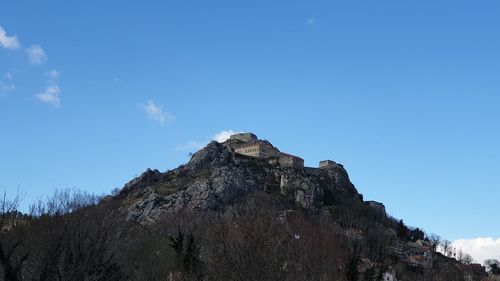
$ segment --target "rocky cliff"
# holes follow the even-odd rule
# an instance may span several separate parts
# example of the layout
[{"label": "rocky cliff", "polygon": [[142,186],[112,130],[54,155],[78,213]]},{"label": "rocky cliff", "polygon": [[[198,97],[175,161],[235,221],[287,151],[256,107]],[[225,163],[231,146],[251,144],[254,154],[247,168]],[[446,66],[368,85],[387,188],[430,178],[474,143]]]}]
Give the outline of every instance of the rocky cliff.
[{"label": "rocky cliff", "polygon": [[214,141],[193,155],[189,163],[164,173],[149,169],[141,175],[126,184],[118,196],[125,204],[128,219],[143,223],[153,222],[164,215],[173,214],[186,209],[195,212],[206,212],[215,211],[229,206],[249,194],[258,191],[263,191],[279,194],[298,206],[313,212],[317,211],[337,194],[348,194],[359,198],[358,192],[350,181],[346,171],[340,163],[324,169],[314,168],[284,168],[277,163],[273,163],[266,160],[238,154],[234,152],[234,142],[219,143]]}]

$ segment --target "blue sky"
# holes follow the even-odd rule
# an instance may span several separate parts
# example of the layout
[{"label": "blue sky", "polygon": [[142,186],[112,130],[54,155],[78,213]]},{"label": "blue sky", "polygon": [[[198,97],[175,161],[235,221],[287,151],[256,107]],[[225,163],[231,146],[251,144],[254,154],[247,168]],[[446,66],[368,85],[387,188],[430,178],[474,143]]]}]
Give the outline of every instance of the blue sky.
[{"label": "blue sky", "polygon": [[149,167],[165,171],[188,161],[188,154],[223,130],[251,131],[272,142],[282,150],[302,156],[308,166],[316,166],[319,160],[332,159],[345,165],[354,183],[365,198],[383,202],[392,215],[451,240],[484,237],[500,238],[500,225],[494,222],[500,211],[500,129],[500,3],[496,1],[246,1],[98,1],[8,1],[0,5],[0,188],[13,194],[18,186],[26,193],[26,204],[38,196],[51,194],[54,189],[70,187],[100,193],[119,187]]}]

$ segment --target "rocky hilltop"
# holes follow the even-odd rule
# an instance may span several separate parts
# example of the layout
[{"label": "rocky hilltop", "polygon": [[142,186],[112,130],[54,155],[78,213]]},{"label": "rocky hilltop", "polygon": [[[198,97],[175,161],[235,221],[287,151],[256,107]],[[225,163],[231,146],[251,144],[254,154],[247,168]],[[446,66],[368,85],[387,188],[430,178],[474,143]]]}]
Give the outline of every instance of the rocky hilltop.
[{"label": "rocky hilltop", "polygon": [[[104,198],[83,194],[60,193],[36,206],[39,213],[27,216],[12,210],[3,214],[0,223],[0,267],[0,280],[168,280],[172,281],[267,280],[288,281],[292,280],[367,281],[392,280],[419,281],[424,280],[439,281],[446,280],[469,281],[488,280],[484,268],[479,264],[471,264],[472,258],[453,250],[437,236],[427,234],[420,228],[407,226],[403,222],[387,215],[383,204],[373,201],[364,201],[350,180],[343,166],[331,160],[320,161],[318,168],[304,167],[304,160],[297,156],[282,152],[267,141],[258,139],[255,135],[247,133],[233,136],[223,143],[212,142],[192,156],[188,163],[170,171],[162,172],[149,169],[125,185],[119,192]],[[446,257],[438,251],[439,245],[447,245]]]},{"label": "rocky hilltop", "polygon": [[[187,164],[163,173],[149,169],[142,174],[125,185],[118,197],[125,200],[128,219],[143,223],[153,222],[164,215],[173,214],[186,209],[196,212],[207,212],[219,210],[227,207],[236,202],[246,195],[258,191],[262,191],[281,194],[297,205],[312,212],[317,212],[338,194],[347,194],[354,197],[360,197],[356,189],[349,179],[348,173],[342,165],[336,163],[323,168],[297,168],[285,167],[277,161],[248,156],[235,152],[235,149],[246,143],[239,140],[230,139],[223,143],[211,142],[206,147],[195,153]],[[265,142],[259,140],[253,142]]]},{"label": "rocky hilltop", "polygon": [[[260,140],[252,133],[237,134],[222,143],[214,141],[192,155],[188,163],[170,171],[162,172],[149,169],[128,183],[108,202],[117,202],[119,213],[133,226],[156,233],[150,237],[154,241],[166,234],[172,237],[174,229],[194,231],[203,252],[199,259],[216,271],[197,271],[219,276],[219,280],[328,280],[310,277],[326,272],[335,280],[371,281],[380,280],[416,280],[479,280],[484,277],[484,268],[479,265],[472,265],[465,259],[458,261],[453,258],[444,256],[437,251],[440,241],[439,237],[425,234],[421,229],[406,226],[403,222],[387,215],[383,204],[375,201],[365,201],[350,180],[347,171],[342,165],[330,160],[321,161],[318,168],[304,167],[304,160],[297,156],[282,152],[268,141]],[[134,231],[121,231],[127,238],[121,242],[138,241],[148,241]],[[263,268],[272,264],[265,278],[258,277]],[[239,260],[252,261],[242,265],[232,263]],[[188,270],[176,267],[183,274],[192,274]],[[235,273],[245,277],[233,279]],[[144,246],[132,246],[139,249]],[[259,205],[252,204],[257,200]]]}]

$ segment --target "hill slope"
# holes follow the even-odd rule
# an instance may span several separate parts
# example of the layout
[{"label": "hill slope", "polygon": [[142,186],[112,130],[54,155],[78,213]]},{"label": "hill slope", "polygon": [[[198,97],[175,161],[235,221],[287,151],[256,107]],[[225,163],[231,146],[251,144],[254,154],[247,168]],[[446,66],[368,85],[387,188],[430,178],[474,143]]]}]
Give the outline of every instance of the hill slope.
[{"label": "hill slope", "polygon": [[[270,143],[255,138],[244,141],[231,139],[223,143],[213,142],[194,154],[188,163],[170,171],[162,172],[149,169],[125,185],[117,194],[100,199],[84,194],[58,193],[50,200],[36,205],[32,214],[24,215],[12,209],[0,212],[0,276],[5,280],[19,281],[23,280],[136,280],[203,281],[220,280],[257,281],[328,280],[342,281],[415,280],[481,280],[485,277],[484,268],[458,256],[459,261],[436,252],[440,241],[438,237],[426,234],[420,229],[406,226],[403,221],[387,216],[383,204],[371,201],[365,202],[349,179],[348,173],[343,166],[332,161],[321,168],[303,167],[303,159],[281,152]],[[252,154],[257,147],[272,157],[254,157],[241,154],[243,146]]]},{"label": "hill slope", "polygon": [[139,177],[126,184],[119,197],[127,202],[128,212],[128,218],[141,222],[153,221],[164,215],[177,213],[186,208],[193,211],[206,212],[220,210],[236,202],[244,196],[257,191],[264,191],[270,193],[277,193],[289,199],[300,207],[316,212],[329,203],[339,194],[347,194],[353,197],[360,196],[350,180],[346,171],[340,163],[327,169],[311,168],[298,169],[281,167],[278,163],[270,164],[267,160],[247,156],[235,153],[230,142],[220,143],[214,141],[201,150],[194,154],[189,163],[173,170],[162,173],[156,170],[148,170]]}]

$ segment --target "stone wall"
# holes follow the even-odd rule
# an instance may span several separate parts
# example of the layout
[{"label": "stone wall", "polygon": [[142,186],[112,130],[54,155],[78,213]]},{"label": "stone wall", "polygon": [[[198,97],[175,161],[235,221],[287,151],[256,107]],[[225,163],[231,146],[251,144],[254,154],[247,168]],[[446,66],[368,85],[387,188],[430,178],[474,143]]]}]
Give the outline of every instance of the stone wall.
[{"label": "stone wall", "polygon": [[261,158],[265,158],[276,157],[279,155],[279,150],[273,147],[269,144],[265,142],[257,142],[259,143],[255,143],[239,147],[239,148],[235,149],[235,152],[241,154],[253,157]]},{"label": "stone wall", "polygon": [[324,160],[319,162],[319,168],[325,169],[327,168],[331,168],[336,167],[334,166],[338,164],[337,163],[331,160]]},{"label": "stone wall", "polygon": [[323,160],[319,162],[319,168],[322,169],[344,169],[343,165],[331,160]]},{"label": "stone wall", "polygon": [[284,167],[295,168],[303,168],[304,166],[304,161],[302,158],[292,155],[284,153],[281,153],[279,157],[279,162],[280,166]]},{"label": "stone wall", "polygon": [[235,148],[235,152],[241,154],[253,157],[259,157],[260,149],[260,145],[258,144],[251,144],[253,145],[248,145],[240,147],[236,149]]},{"label": "stone wall", "polygon": [[230,136],[230,140],[236,141],[228,143],[229,146],[233,148],[236,153],[248,156],[253,157],[264,159],[269,159],[270,163],[279,163],[280,167],[293,168],[304,168],[304,160],[299,157],[285,153],[281,153],[279,150],[266,140],[258,140],[254,134],[248,133],[241,133]]}]

